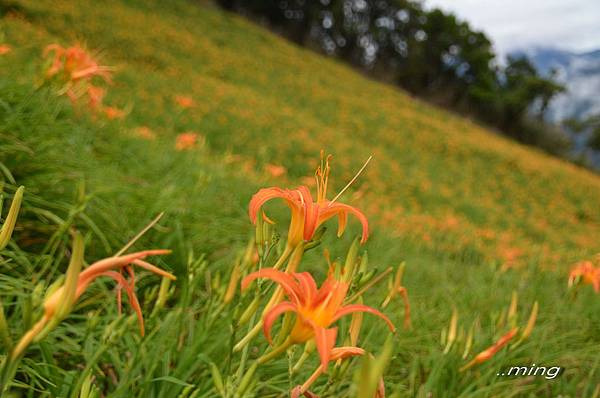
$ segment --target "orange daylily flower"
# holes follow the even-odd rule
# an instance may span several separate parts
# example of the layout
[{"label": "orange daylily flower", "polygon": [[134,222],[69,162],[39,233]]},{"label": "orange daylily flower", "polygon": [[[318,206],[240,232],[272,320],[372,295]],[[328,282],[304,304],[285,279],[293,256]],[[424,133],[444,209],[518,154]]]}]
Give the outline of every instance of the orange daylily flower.
[{"label": "orange daylily flower", "polygon": [[568,284],[570,286],[572,286],[578,278],[581,278],[584,283],[592,285],[596,293],[600,293],[600,267],[596,268],[591,261],[584,261],[574,265],[569,275]]},{"label": "orange daylily flower", "polygon": [[[318,398],[318,396],[308,390],[309,388],[320,375],[324,373],[326,370],[321,363],[317,369],[307,380],[304,384],[296,386],[291,392],[291,398],[299,398],[301,394],[308,398]],[[364,355],[366,352],[362,348],[356,347],[337,347],[330,350],[330,360],[335,361],[345,359],[354,356]]]},{"label": "orange daylily flower", "polygon": [[187,133],[182,133],[177,136],[176,141],[175,148],[180,151],[192,149],[196,146],[198,139],[198,134],[193,132],[185,132]]},{"label": "orange daylily flower", "polygon": [[0,55],[4,55],[12,51],[12,47],[6,44],[1,44],[0,47]]},{"label": "orange daylily flower", "polygon": [[[87,88],[88,104],[91,110],[97,110],[101,105],[105,94],[105,90],[104,88],[93,85],[90,84]],[[69,95],[72,101],[76,101],[76,96]]]},{"label": "orange daylily flower", "polygon": [[290,274],[271,268],[266,268],[249,274],[242,282],[242,289],[246,289],[251,282],[258,278],[270,279],[280,285],[290,301],[284,301],[270,308],[264,317],[263,331],[267,340],[271,343],[270,331],[277,317],[286,312],[295,312],[297,316],[296,322],[289,336],[289,342],[293,344],[304,343],[313,338],[316,344],[324,371],[332,358],[331,351],[334,347],[338,329],[329,327],[343,316],[356,312],[367,312],[381,317],[388,325],[391,330],[395,330],[394,325],[385,315],[373,308],[360,304],[343,305],[349,287],[348,283],[335,279],[331,272],[319,290],[312,276],[308,272]]},{"label": "orange daylily flower", "polygon": [[110,106],[106,106],[102,109],[108,119],[112,120],[114,119],[123,118],[125,115],[125,111],[122,110],[115,107]]},{"label": "orange daylily flower", "polygon": [[99,76],[109,83],[111,82],[111,68],[106,66],[102,66],[83,48],[79,45],[75,45],[67,48],[61,46],[57,44],[52,44],[46,47],[43,54],[46,57],[53,53],[53,59],[50,67],[47,72],[48,77],[53,76],[63,71],[71,81],[76,81],[91,78],[95,76]]},{"label": "orange daylily flower", "polygon": [[[130,304],[133,308],[137,316],[141,334],[144,335],[144,323],[140,305],[134,292],[135,286],[134,274],[132,264],[138,266],[161,276],[174,280],[175,276],[143,260],[146,256],[170,254],[170,250],[148,250],[125,255],[106,258],[93,264],[81,272],[78,277],[73,303],[75,303],[93,281],[99,277],[104,276],[114,279],[118,285],[118,297],[120,297],[120,289],[124,289],[128,296]],[[44,301],[44,315],[42,320],[49,321],[56,312],[61,304],[64,294],[64,286],[57,290]],[[122,271],[124,268],[130,276],[131,281],[127,281],[120,272],[114,270]]]},{"label": "orange daylily flower", "polygon": [[287,172],[286,168],[282,166],[273,164],[266,164],[265,166],[265,170],[273,177],[279,177],[283,175]]},{"label": "orange daylily flower", "polygon": [[486,361],[490,359],[499,351],[506,345],[511,341],[518,331],[518,327],[515,327],[497,341],[491,346],[477,355],[475,358],[460,369],[461,372]]},{"label": "orange daylily flower", "polygon": [[138,137],[143,138],[149,140],[155,140],[156,138],[156,133],[148,127],[145,126],[141,126],[135,129],[135,133]]},{"label": "orange daylily flower", "polygon": [[190,97],[189,96],[177,95],[176,97],[175,95],[175,100],[178,105],[183,108],[190,108],[195,106],[195,101]]},{"label": "orange daylily flower", "polygon": [[252,198],[249,204],[249,216],[252,222],[256,223],[257,215],[264,204],[270,200],[276,198],[283,199],[291,210],[292,214],[288,235],[288,246],[294,247],[303,241],[310,241],[319,226],[334,216],[338,216],[338,237],[344,232],[347,222],[348,213],[354,215],[362,224],[362,244],[369,238],[368,221],[365,215],[358,209],[349,205],[326,199],[326,195],[329,172],[329,156],[326,161],[316,171],[318,198],[315,202],[309,190],[305,185],[292,190],[275,187],[260,189]]}]

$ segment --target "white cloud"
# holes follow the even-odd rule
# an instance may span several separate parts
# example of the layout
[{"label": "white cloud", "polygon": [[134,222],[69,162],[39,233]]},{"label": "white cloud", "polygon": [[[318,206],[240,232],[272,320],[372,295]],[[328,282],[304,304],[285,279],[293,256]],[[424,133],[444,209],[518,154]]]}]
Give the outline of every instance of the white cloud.
[{"label": "white cloud", "polygon": [[438,7],[444,10],[453,12],[460,18],[466,20],[475,28],[484,31],[491,38],[498,53],[503,54],[514,49],[535,46],[549,46],[579,52],[600,49],[600,1],[595,0],[427,0],[423,3],[428,8]]}]

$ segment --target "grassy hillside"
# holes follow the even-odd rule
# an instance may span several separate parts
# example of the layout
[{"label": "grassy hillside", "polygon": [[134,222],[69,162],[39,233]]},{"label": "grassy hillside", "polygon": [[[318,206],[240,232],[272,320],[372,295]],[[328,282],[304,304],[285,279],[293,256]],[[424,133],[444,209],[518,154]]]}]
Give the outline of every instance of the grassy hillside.
[{"label": "grassy hillside", "polygon": [[[119,330],[119,339],[108,338],[104,328],[117,317],[108,286],[102,289],[24,361],[18,377],[30,394],[45,393],[51,396],[77,396],[82,380],[90,375],[110,396],[183,396],[217,396],[208,374],[207,362],[222,363],[228,350],[218,338],[229,331],[234,308],[212,315],[219,307],[209,287],[228,277],[231,265],[253,231],[246,214],[248,199],[259,187],[275,185],[292,187],[312,176],[321,148],[334,154],[331,192],[338,192],[371,154],[374,160],[342,199],[364,210],[372,224],[373,234],[367,246],[370,263],[380,269],[406,261],[405,283],[413,306],[413,329],[399,332],[386,378],[388,391],[403,395],[464,396],[508,395],[507,388],[518,394],[582,396],[591,395],[600,376],[597,359],[600,349],[600,304],[589,287],[575,297],[566,293],[567,267],[598,252],[600,229],[600,178],[582,169],[503,139],[472,123],[418,101],[397,90],[365,79],[345,66],[296,47],[238,17],[227,15],[202,2],[121,0],[62,2],[20,0],[0,3],[2,40],[14,49],[0,58],[0,158],[9,194],[21,183],[27,187],[24,211],[8,255],[0,265],[3,275],[0,296],[9,304],[14,334],[29,325],[21,307],[22,300],[35,300],[35,284],[48,284],[66,268],[71,223],[88,232],[87,262],[114,253],[158,212],[167,212],[159,227],[144,238],[138,248],[171,247],[175,253],[158,263],[186,279],[191,268],[199,267],[204,280],[176,284],[169,310],[160,310],[148,320],[148,338],[135,337],[133,316]],[[41,53],[48,43],[72,44],[78,41],[100,52],[101,63],[117,67],[105,102],[126,111],[125,118],[112,120],[82,114],[40,82],[45,65]],[[475,353],[490,345],[501,332],[500,324],[513,290],[519,293],[520,325],[524,324],[535,299],[540,303],[540,315],[532,336],[517,349],[504,353],[476,371],[457,372],[464,361],[459,352],[444,353],[438,338],[456,307],[464,334],[476,319]],[[504,366],[526,363],[565,366],[564,374],[554,380],[496,377]],[[288,390],[287,361],[283,360],[258,375],[255,390],[261,396],[276,396]],[[192,151],[176,151],[175,136],[190,130],[204,137],[204,144]],[[373,329],[363,337],[368,350],[379,352],[383,327],[373,320]],[[343,258],[353,236],[337,241],[327,236],[334,258]],[[152,277],[140,282],[145,312],[152,313]],[[313,269],[325,275],[321,249],[307,256]],[[142,125],[157,133],[157,140],[143,140],[134,132]],[[195,105],[185,110],[176,101],[177,96],[192,97]],[[393,304],[394,321],[402,322],[401,304]],[[343,384],[329,396],[345,396],[348,385]],[[273,165],[286,168],[281,176],[269,172]],[[311,367],[293,380],[301,383]],[[384,285],[373,303],[384,298]],[[273,218],[285,220],[283,209]],[[107,301],[100,309],[89,304]]]}]

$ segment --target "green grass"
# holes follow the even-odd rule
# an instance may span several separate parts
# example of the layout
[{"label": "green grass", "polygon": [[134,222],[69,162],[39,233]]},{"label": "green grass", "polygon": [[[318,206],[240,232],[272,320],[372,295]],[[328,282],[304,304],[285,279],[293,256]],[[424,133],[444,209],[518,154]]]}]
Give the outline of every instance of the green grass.
[{"label": "green grass", "polygon": [[[143,1],[48,2],[20,1],[0,3],[2,37],[14,50],[0,58],[0,156],[7,199],[19,185],[26,185],[25,201],[12,242],[0,256],[0,296],[14,340],[24,333],[39,316],[43,290],[65,271],[70,253],[70,228],[86,233],[86,263],[115,253],[159,212],[166,212],[160,223],[136,244],[135,249],[162,247],[174,249],[172,255],[152,261],[178,275],[165,307],[153,310],[160,279],[144,273],[136,286],[147,320],[147,336],[138,336],[134,315],[117,316],[112,282],[95,283],[66,321],[39,343],[32,345],[17,371],[13,393],[23,396],[78,397],[83,384],[90,383],[110,397],[216,397],[208,363],[215,362],[234,391],[241,357],[229,350],[246,329],[235,326],[235,319],[251,299],[247,296],[222,307],[222,297],[231,269],[254,229],[247,218],[247,203],[257,188],[276,185],[292,188],[314,172],[320,148],[334,154],[331,192],[340,190],[370,154],[375,157],[359,181],[340,199],[365,210],[374,233],[366,246],[370,267],[380,270],[407,261],[404,281],[412,304],[413,328],[394,335],[394,354],[385,374],[387,393],[402,396],[591,396],[599,380],[600,302],[587,285],[574,297],[566,291],[567,267],[598,252],[600,179],[587,171],[493,135],[473,123],[420,102],[392,88],[365,79],[348,68],[294,46],[236,16],[223,13],[204,3]],[[41,52],[48,43],[72,44],[77,40],[100,52],[104,64],[117,66],[114,85],[108,87],[107,103],[130,111],[124,119],[111,121],[79,111],[47,85],[40,85],[44,64]],[[463,334],[477,319],[472,357],[508,330],[508,326],[498,327],[500,314],[507,310],[513,289],[519,293],[519,325],[524,326],[533,303],[538,300],[541,314],[531,336],[517,349],[502,352],[475,369],[460,374],[462,346],[444,355],[440,337],[456,307]],[[258,369],[249,396],[278,397],[304,381],[317,365],[315,354],[299,374],[289,375],[286,357]],[[329,247],[333,259],[343,259],[359,227],[353,221],[340,241],[329,231],[321,247],[307,253],[303,266],[322,279],[327,271],[322,247]],[[555,379],[497,377],[496,373],[510,365],[529,364],[565,366],[565,372]],[[383,324],[367,316],[359,343],[369,351],[378,354],[387,335]],[[361,366],[355,358],[346,377],[335,379],[326,396],[354,396],[356,385],[351,374]],[[192,151],[175,151],[175,135],[192,130],[205,136],[207,144]],[[286,213],[283,206],[270,206],[279,232],[285,237]],[[385,282],[366,296],[366,303],[378,307],[387,291]],[[142,140],[132,132],[139,126],[148,126],[159,135],[156,141]],[[183,111],[173,100],[179,94],[193,97],[197,106]],[[399,300],[385,310],[399,326],[403,318]],[[268,347],[261,335],[254,340],[250,360]],[[284,165],[287,174],[274,178],[265,170],[268,164]],[[312,390],[322,394],[329,379],[323,375]]]}]

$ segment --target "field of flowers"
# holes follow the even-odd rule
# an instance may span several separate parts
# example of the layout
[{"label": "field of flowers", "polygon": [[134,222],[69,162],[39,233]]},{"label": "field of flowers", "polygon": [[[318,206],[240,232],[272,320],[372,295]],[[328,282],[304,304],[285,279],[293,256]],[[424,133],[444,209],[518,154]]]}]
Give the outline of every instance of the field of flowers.
[{"label": "field of flowers", "polygon": [[[342,65],[292,45],[237,16],[225,14],[206,2],[145,0],[61,1],[16,0],[0,3],[0,275],[0,395],[8,397],[387,397],[600,396],[600,214],[600,178],[592,173],[507,140],[469,121],[423,103],[397,90],[368,80]],[[527,375],[502,376],[512,366],[528,366]],[[562,368],[558,374],[535,372],[536,367]]]}]

